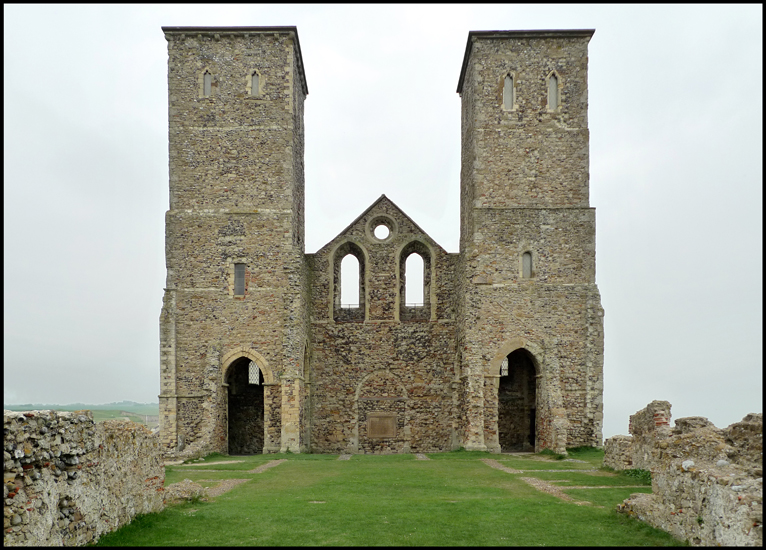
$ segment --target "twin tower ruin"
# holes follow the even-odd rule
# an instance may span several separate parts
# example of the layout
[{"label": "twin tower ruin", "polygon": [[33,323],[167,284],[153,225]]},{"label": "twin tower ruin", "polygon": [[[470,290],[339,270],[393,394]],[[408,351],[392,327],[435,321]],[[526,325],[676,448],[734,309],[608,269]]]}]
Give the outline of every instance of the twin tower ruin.
[{"label": "twin tower ruin", "polygon": [[[589,136],[587,118],[587,47],[594,30],[470,31],[457,88],[462,100],[460,253],[447,253],[384,194],[335,238],[312,255],[304,252],[304,104],[308,90],[296,27],[163,27],[168,46],[170,208],[166,214],[166,280],[161,317],[161,438],[166,454],[306,452],[323,453],[395,453],[447,451],[460,448],[498,452],[602,445],[603,313],[595,280],[595,210],[589,206]],[[341,261],[352,254],[359,265],[359,304],[341,304]],[[423,302],[413,305],[406,302],[407,258],[414,253],[423,259]]]}]

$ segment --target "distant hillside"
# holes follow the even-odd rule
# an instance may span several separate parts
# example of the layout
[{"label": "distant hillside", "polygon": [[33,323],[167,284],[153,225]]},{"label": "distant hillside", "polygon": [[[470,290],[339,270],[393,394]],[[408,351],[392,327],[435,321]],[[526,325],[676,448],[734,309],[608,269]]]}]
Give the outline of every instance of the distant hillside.
[{"label": "distant hillside", "polygon": [[64,405],[54,404],[14,404],[12,405],[4,404],[4,409],[16,411],[37,410],[51,410],[70,411],[87,409],[88,410],[111,410],[124,411],[141,415],[159,415],[159,403],[140,403],[129,401],[123,401],[105,404],[94,404],[76,403]]}]

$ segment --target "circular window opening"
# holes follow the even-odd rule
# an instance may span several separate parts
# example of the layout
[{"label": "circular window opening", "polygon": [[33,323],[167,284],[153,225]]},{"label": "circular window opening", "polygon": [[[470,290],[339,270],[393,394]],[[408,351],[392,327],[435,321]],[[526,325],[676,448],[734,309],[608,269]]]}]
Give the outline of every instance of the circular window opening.
[{"label": "circular window opening", "polygon": [[390,229],[385,225],[381,224],[375,228],[373,232],[375,237],[380,240],[385,240],[390,234]]}]

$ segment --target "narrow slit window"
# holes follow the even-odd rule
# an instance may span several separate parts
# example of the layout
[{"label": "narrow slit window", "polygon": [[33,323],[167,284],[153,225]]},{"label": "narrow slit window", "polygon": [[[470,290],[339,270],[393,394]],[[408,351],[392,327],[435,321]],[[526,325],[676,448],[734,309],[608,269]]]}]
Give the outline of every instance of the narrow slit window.
[{"label": "narrow slit window", "polygon": [[501,363],[500,376],[507,376],[508,374],[508,357],[505,357]]},{"label": "narrow slit window", "polygon": [[513,109],[514,101],[514,97],[513,78],[510,74],[505,76],[504,82],[503,93],[503,107],[507,110]]},{"label": "narrow slit window", "polygon": [[532,256],[530,252],[524,252],[522,256],[522,278],[527,279],[532,277]]},{"label": "narrow slit window", "polygon": [[212,88],[212,76],[210,72],[206,71],[203,76],[203,97],[210,97]]},{"label": "narrow slit window", "polygon": [[558,109],[559,103],[559,99],[558,78],[555,74],[551,74],[549,78],[548,85],[548,98],[549,110],[554,111]]},{"label": "narrow slit window", "polygon": [[259,76],[257,72],[252,73],[251,90],[251,95],[254,96],[258,96],[259,94]]},{"label": "narrow slit window", "polygon": [[234,282],[234,295],[239,296],[244,296],[245,290],[245,264],[240,263],[235,265]]}]

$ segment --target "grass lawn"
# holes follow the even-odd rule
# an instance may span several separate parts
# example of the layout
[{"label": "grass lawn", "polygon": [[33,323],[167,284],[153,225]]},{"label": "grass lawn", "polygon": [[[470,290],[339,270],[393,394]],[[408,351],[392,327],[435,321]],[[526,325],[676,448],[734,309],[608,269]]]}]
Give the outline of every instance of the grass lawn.
[{"label": "grass lawn", "polygon": [[[237,546],[402,545],[429,546],[531,545],[660,546],[681,544],[668,535],[615,512],[614,507],[632,492],[649,492],[651,488],[619,488],[639,484],[635,479],[598,470],[603,453],[570,453],[571,457],[585,462],[463,452],[430,454],[431,461],[416,460],[415,455],[354,455],[350,460],[338,461],[336,455],[262,455],[243,457],[212,455],[204,461],[243,460],[232,464],[179,465],[166,468],[166,485],[188,478],[211,488],[224,478],[250,479],[214,499],[169,506],[162,513],[139,516],[131,524],[101,538],[98,545],[131,546]],[[554,484],[576,500],[590,501],[592,506],[574,504],[535,489],[520,478],[535,477]],[[512,474],[492,468],[481,461],[487,457],[524,473]],[[256,475],[247,472],[274,459],[288,459],[281,464]],[[604,489],[567,489],[567,485],[580,487],[609,485]],[[554,471],[574,468],[577,472]]]}]

